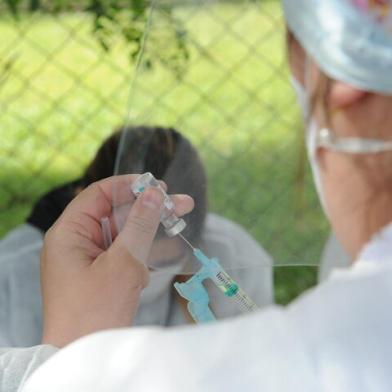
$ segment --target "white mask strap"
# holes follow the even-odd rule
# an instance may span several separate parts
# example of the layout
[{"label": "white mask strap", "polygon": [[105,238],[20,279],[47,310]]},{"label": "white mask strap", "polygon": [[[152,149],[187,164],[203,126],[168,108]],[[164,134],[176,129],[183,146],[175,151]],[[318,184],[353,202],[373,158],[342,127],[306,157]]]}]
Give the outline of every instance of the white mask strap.
[{"label": "white mask strap", "polygon": [[378,153],[392,151],[392,141],[387,141],[379,139],[361,138],[350,138],[352,137],[342,138],[336,137],[329,129],[325,128],[319,130],[317,140],[317,146],[326,148],[335,151],[344,153],[355,154],[365,154]]},{"label": "white mask strap", "polygon": [[[324,128],[314,131],[317,133],[314,147],[314,151],[318,148],[325,148],[334,151],[351,154],[368,154],[392,151],[392,140],[388,141],[380,139],[366,138],[358,138],[354,137],[340,138],[335,135],[332,131],[326,128]],[[311,59],[307,54],[305,61],[305,72],[304,76],[305,80],[305,91],[309,93],[311,86]],[[310,116],[310,112],[306,114]]]}]

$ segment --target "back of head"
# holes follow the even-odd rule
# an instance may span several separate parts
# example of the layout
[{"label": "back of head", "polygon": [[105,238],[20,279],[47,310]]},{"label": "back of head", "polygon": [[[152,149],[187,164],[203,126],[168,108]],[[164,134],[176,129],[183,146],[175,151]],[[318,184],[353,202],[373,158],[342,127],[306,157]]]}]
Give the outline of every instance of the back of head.
[{"label": "back of head", "polygon": [[[140,127],[126,127],[120,128],[102,144],[95,157],[86,170],[83,179],[84,187],[96,181],[114,174],[139,173],[150,172],[158,179],[163,180],[167,184],[169,193],[185,193],[193,197],[195,201],[195,209],[183,219],[189,224],[183,234],[197,245],[200,240],[207,211],[207,183],[205,169],[196,150],[188,140],[173,128],[151,127],[142,126]],[[163,235],[164,231],[160,228],[158,236]]]},{"label": "back of head", "polygon": [[296,0],[283,0],[286,21],[289,29],[300,43],[307,53],[329,77],[344,82],[357,88],[376,93],[392,94],[392,81],[389,77],[392,65],[392,2],[388,0]]},{"label": "back of head", "polygon": [[392,142],[392,81],[390,74],[392,67],[392,1],[354,0],[283,0],[286,20],[289,32],[289,58],[294,81],[306,123],[306,139],[310,161],[320,199],[327,215],[340,241],[354,258],[375,233],[392,221]]}]

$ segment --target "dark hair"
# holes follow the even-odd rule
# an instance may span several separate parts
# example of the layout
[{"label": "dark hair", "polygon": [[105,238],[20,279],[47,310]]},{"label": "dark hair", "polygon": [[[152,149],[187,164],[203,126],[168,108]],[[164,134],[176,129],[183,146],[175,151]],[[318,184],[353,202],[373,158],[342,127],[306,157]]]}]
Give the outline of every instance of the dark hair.
[{"label": "dark hair", "polygon": [[[56,188],[47,193],[35,204],[27,222],[46,232],[57,219],[75,195],[77,189],[86,187],[92,183],[116,174],[151,172],[157,179],[165,180],[169,193],[185,193],[193,197],[195,204],[194,210],[183,219],[188,223],[183,234],[196,245],[200,242],[207,211],[207,183],[205,170],[196,150],[188,140],[177,131],[171,128],[153,127],[139,126],[141,127],[122,127],[118,129],[107,139],[103,142],[96,155],[85,171],[81,179],[77,180]],[[158,232],[158,236],[163,236],[163,231],[161,227]],[[116,158],[118,161],[116,170]]]},{"label": "dark hair", "polygon": [[[177,131],[171,128],[153,127],[140,126],[140,127],[121,127],[102,144],[93,160],[87,168],[82,179],[82,183],[85,187],[91,183],[115,174],[138,173],[151,172],[157,179],[164,180],[168,187],[168,193],[185,193],[193,197],[195,201],[195,209],[184,218],[188,225],[183,234],[197,245],[200,241],[203,227],[207,212],[207,183],[205,170],[198,153],[189,141]],[[158,232],[159,237],[164,234],[161,227]]]}]

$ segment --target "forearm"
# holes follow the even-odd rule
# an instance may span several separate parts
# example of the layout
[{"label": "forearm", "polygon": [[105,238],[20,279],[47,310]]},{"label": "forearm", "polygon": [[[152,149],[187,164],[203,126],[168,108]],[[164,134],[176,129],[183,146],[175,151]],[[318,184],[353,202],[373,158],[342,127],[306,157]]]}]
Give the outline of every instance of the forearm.
[{"label": "forearm", "polygon": [[41,345],[27,348],[0,348],[0,391],[5,392],[16,392],[20,391],[23,385],[34,371],[51,356],[59,350],[56,347],[48,345]]}]

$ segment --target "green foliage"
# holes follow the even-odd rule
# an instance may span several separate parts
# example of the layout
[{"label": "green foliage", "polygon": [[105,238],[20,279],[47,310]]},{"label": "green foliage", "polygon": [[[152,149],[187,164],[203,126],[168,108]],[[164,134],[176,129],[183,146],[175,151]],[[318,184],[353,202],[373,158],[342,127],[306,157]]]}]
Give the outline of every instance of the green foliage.
[{"label": "green foliage", "polygon": [[[132,110],[139,123],[175,125],[197,146],[208,169],[211,210],[242,224],[279,261],[307,263],[317,261],[328,229],[318,207],[310,176],[306,173],[301,212],[295,211],[298,195],[295,186],[298,159],[297,112],[285,65],[283,24],[279,4],[271,1],[264,4],[261,13],[256,5],[247,8],[234,4],[217,4],[211,14],[202,8],[197,12],[181,7],[176,10],[163,10],[155,15],[143,58],[145,67],[141,69],[133,93]],[[42,8],[34,17],[19,7],[19,21],[23,37],[8,16],[0,20],[0,52],[5,54],[0,60],[1,108],[0,129],[2,129],[0,186],[0,235],[22,221],[28,213],[33,202],[48,189],[77,177],[96,152],[99,145],[124,118],[124,110],[127,106],[132,70],[129,66],[129,53],[133,32],[128,30],[129,39],[112,39],[123,36],[123,31],[118,29],[106,37],[108,45],[107,51],[91,33],[98,11],[80,12],[63,12],[54,18]],[[282,268],[275,270],[277,300],[284,304],[315,282],[315,268]],[[123,10],[115,14],[122,26],[132,17],[132,12]],[[182,58],[175,57],[181,41],[173,42],[173,34],[181,38],[187,50]],[[86,9],[87,2],[80,1],[71,11]],[[184,75],[181,83],[175,83],[177,73]],[[190,56],[189,67],[183,67],[186,56]],[[175,73],[167,67],[176,60]],[[170,17],[176,22],[177,30],[173,29]],[[114,30],[117,22],[107,22]],[[56,0],[49,3],[54,7]],[[76,36],[70,39],[70,32]]]},{"label": "green foliage", "polygon": [[12,58],[7,58],[4,60],[0,59],[0,90],[2,86],[5,82],[6,82],[10,74],[10,72],[15,61],[15,57],[10,57]]},{"label": "green foliage", "polygon": [[129,43],[131,47],[130,54],[131,59],[135,60],[141,48],[144,32],[144,27],[146,22],[149,5],[146,0],[129,0],[128,7],[125,7],[115,0],[91,0],[91,4],[87,7],[87,11],[93,14],[93,31],[104,50],[108,51],[111,46],[111,41],[117,34],[121,34],[125,41]]},{"label": "green foliage", "polygon": [[8,7],[11,13],[12,12],[15,16],[17,13],[18,7],[20,3],[20,0],[5,0],[5,2]]},{"label": "green foliage", "polygon": [[[58,14],[64,12],[86,12],[92,15],[92,32],[102,48],[109,52],[114,41],[120,36],[126,42],[130,61],[135,62],[142,48],[144,36],[148,32],[146,28],[151,2],[147,0],[86,0],[82,1],[68,0],[55,0],[51,1],[39,0],[5,0],[5,4],[11,14],[18,20],[21,13],[30,12],[39,12],[53,14]],[[181,22],[173,17],[173,7],[165,5],[164,12],[159,13],[166,27],[165,31],[170,33],[170,37],[166,36],[167,42],[175,42],[174,49],[157,59],[164,65],[171,69],[179,79],[185,71],[188,54],[186,43],[186,32]],[[149,41],[156,46],[155,52],[159,51],[165,43],[161,41],[162,37],[156,36]],[[144,56],[142,65],[146,68],[151,69],[154,63],[152,57]]]}]

